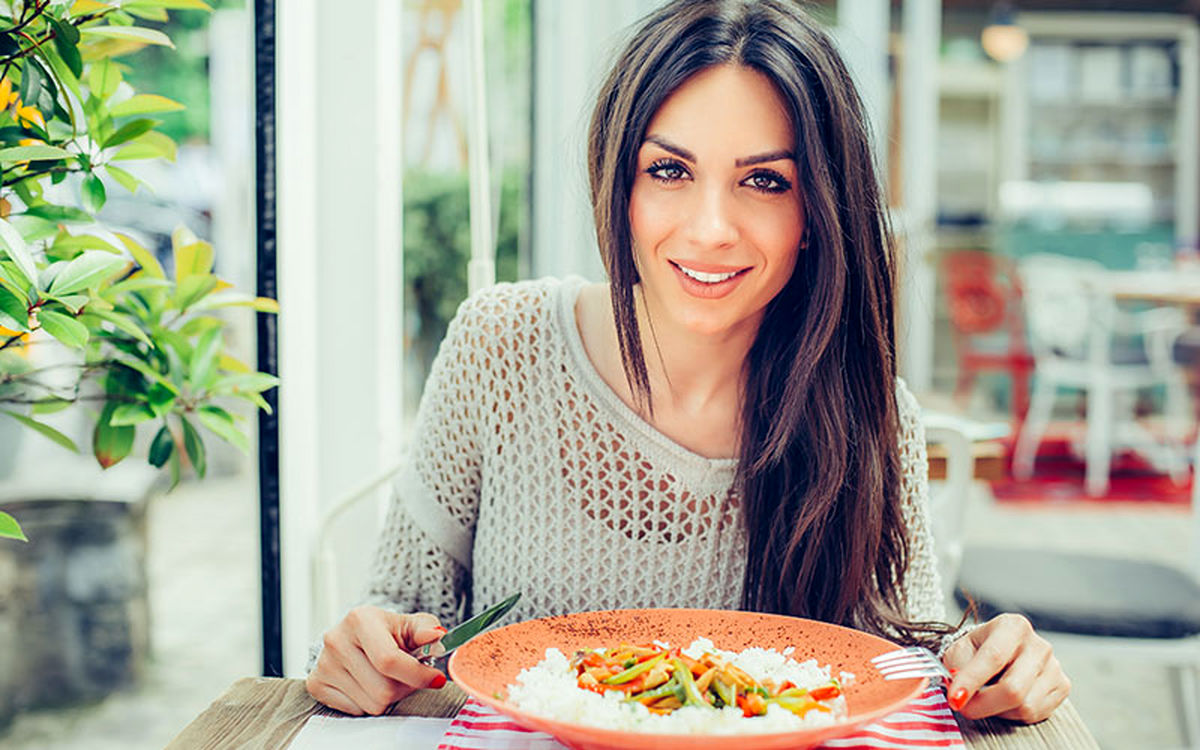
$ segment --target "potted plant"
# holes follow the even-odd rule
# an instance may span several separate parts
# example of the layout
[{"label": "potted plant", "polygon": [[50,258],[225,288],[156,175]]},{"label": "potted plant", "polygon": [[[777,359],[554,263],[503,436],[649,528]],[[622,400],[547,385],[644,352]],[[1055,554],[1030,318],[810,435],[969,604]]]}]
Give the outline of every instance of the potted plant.
[{"label": "potted plant", "polygon": [[[161,259],[130,232],[96,220],[111,190],[138,191],[143,183],[127,166],[133,160],[174,159],[176,147],[153,115],[181,109],[181,104],[158,94],[136,92],[125,80],[127,56],[149,45],[172,46],[168,35],[149,24],[165,21],[173,9],[209,10],[202,0],[0,0],[0,417],[78,453],[77,440],[44,419],[51,412],[75,409],[92,421],[90,452],[101,467],[109,468],[131,455],[140,431],[148,463],[169,473],[172,487],[188,467],[203,478],[207,464],[205,443],[213,436],[247,452],[249,445],[237,403],[270,410],[261,394],[278,382],[233,357],[221,308],[241,305],[265,313],[278,312],[275,301],[239,293],[213,273],[214,249],[183,226],[173,233],[170,252]],[[0,537],[26,539],[15,515],[0,511]],[[0,629],[29,630],[29,624],[0,604]],[[69,356],[48,366],[35,355],[40,346]],[[0,696],[21,693],[0,684]],[[6,612],[16,618],[17,625],[3,623]],[[13,600],[0,590],[0,602]],[[6,711],[0,698],[0,724]]]},{"label": "potted plant", "polygon": [[[211,434],[244,450],[249,444],[229,401],[243,400],[269,410],[260,393],[278,383],[273,376],[256,372],[230,355],[224,341],[225,322],[215,313],[223,307],[240,305],[271,313],[278,311],[275,301],[238,294],[213,273],[213,248],[182,227],[172,237],[171,273],[130,234],[100,226],[95,218],[113,185],[136,192],[141,181],[121,165],[136,159],[174,159],[175,145],[151,115],[183,107],[161,95],[134,92],[122,77],[127,68],[120,59],[148,45],[172,45],[165,33],[138,22],[167,20],[167,9],[209,9],[202,0],[0,0],[0,303],[0,417],[14,420],[71,450],[79,450],[71,438],[38,418],[40,414],[93,402],[97,411],[91,449],[100,466],[110,467],[130,455],[138,429],[155,429],[146,458],[156,467],[166,467],[177,483],[185,457],[200,477],[205,473],[205,434]],[[47,341],[79,353],[76,378],[65,385],[34,365],[22,351]],[[21,529],[10,515],[0,513],[0,536],[22,537]]]}]

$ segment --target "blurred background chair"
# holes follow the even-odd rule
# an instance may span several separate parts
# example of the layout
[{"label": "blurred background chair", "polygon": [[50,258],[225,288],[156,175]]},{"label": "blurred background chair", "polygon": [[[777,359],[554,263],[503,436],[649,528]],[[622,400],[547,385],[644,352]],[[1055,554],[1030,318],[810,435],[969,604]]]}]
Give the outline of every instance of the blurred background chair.
[{"label": "blurred background chair", "polygon": [[[966,511],[975,474],[977,445],[1007,437],[1010,433],[1009,424],[1002,422],[982,422],[935,410],[924,409],[922,415],[927,443],[930,447],[930,514],[931,528],[934,538],[939,573],[947,606],[951,606],[963,554],[963,543],[966,525]],[[936,452],[944,456],[944,474],[935,471],[934,446],[941,448]]]},{"label": "blurred background chair", "polygon": [[968,398],[980,372],[997,371],[1007,373],[1012,381],[1009,403],[1015,426],[1018,431],[1029,405],[1029,378],[1034,366],[1034,360],[1027,347],[1021,302],[1021,287],[1012,263],[1008,258],[983,250],[959,250],[943,254],[941,265],[944,288],[957,362],[957,377],[954,396],[961,406]]},{"label": "blurred background chair", "polygon": [[1160,470],[1168,471],[1179,482],[1186,477],[1186,453],[1177,438],[1178,429],[1166,429],[1156,436],[1135,419],[1136,395],[1141,390],[1158,387],[1164,388],[1163,412],[1169,422],[1190,418],[1186,383],[1181,368],[1172,360],[1171,344],[1185,328],[1183,312],[1173,308],[1156,308],[1137,313],[1121,311],[1104,288],[1105,267],[1094,261],[1047,254],[1034,254],[1022,259],[1019,265],[1028,332],[1035,363],[1035,390],[1014,451],[1013,472],[1018,479],[1030,479],[1037,450],[1050,423],[1057,392],[1061,387],[1085,392],[1087,403],[1085,452],[1087,493],[1097,496],[1107,492],[1111,459],[1114,451],[1127,447],[1139,448]]}]

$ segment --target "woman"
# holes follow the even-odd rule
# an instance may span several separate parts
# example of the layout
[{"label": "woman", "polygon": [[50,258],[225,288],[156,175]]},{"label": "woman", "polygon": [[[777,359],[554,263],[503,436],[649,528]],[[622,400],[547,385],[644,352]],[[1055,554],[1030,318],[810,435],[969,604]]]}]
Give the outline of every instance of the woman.
[{"label": "woman", "polygon": [[589,172],[597,232],[610,283],[546,280],[494,287],[464,302],[438,355],[418,416],[414,451],[384,532],[371,585],[372,604],[357,608],[327,634],[307,683],[315,699],[348,713],[376,713],[417,687],[441,687],[446,677],[405,653],[440,636],[441,625],[522,590],[517,618],[608,607],[689,606],[749,609],[817,618],[939,648],[956,675],[948,695],[964,716],[1039,721],[1061,702],[1070,686],[1049,647],[1020,616],[1001,616],[955,640],[944,616],[927,518],[924,444],[915,401],[894,375],[893,258],[860,103],[844,66],[824,33],[784,0],[676,0],[644,20],[600,91],[590,130]]}]

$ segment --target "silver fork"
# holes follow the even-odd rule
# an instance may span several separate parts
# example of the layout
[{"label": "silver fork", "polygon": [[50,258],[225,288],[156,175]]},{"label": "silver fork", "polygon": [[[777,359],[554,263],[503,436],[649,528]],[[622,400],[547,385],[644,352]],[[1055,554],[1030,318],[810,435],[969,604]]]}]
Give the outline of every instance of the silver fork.
[{"label": "silver fork", "polygon": [[876,656],[870,660],[884,676],[885,680],[894,680],[927,677],[934,681],[939,680],[948,685],[953,677],[938,657],[929,649],[921,647],[908,647]]}]

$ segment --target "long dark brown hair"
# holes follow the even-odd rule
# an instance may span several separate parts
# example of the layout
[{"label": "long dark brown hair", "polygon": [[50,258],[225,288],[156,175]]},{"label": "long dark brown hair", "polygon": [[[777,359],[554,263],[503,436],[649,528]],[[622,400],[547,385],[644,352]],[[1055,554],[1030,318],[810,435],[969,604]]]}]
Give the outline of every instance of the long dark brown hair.
[{"label": "long dark brown hair", "polygon": [[894,249],[876,175],[863,108],[847,70],[827,35],[799,9],[783,0],[675,0],[646,17],[620,55],[599,94],[589,133],[589,178],[598,241],[608,273],[625,375],[636,398],[649,406],[649,382],[633,297],[638,280],[632,249],[629,203],[639,151],[651,119],[669,95],[695,74],[715,65],[736,64],[765,74],[785,103],[794,131],[807,238],[788,284],[767,307],[745,365],[738,478],[748,533],[743,608],[809,617],[924,642],[949,629],[942,624],[909,622],[901,593],[910,555],[901,507],[893,311]]}]

